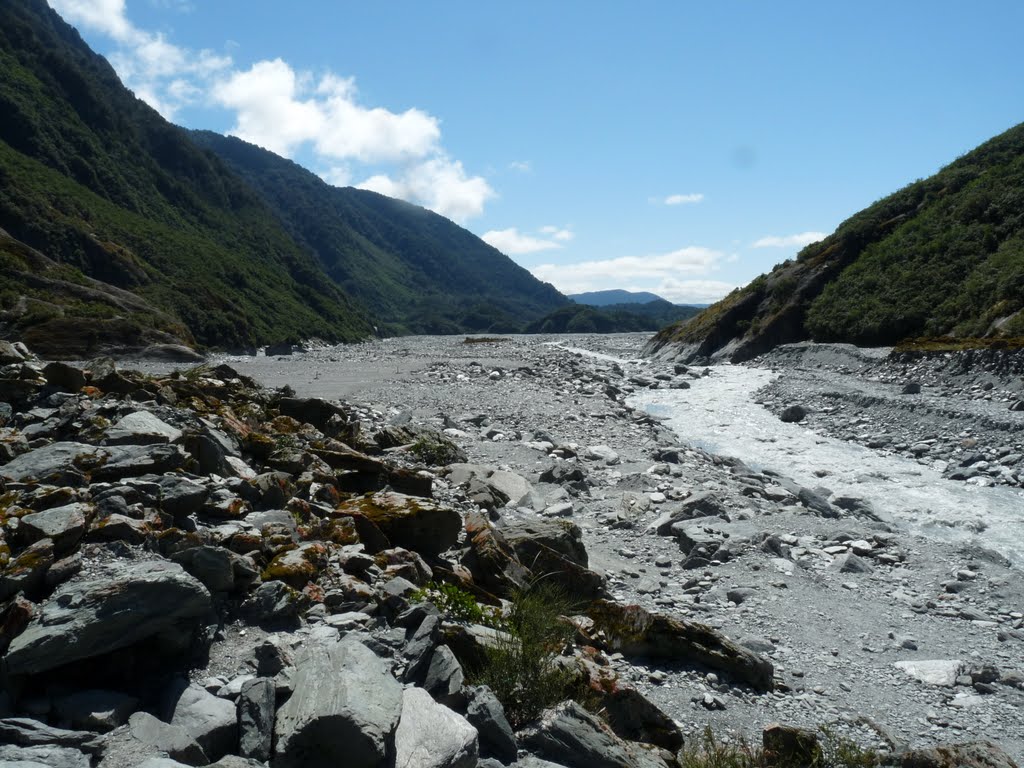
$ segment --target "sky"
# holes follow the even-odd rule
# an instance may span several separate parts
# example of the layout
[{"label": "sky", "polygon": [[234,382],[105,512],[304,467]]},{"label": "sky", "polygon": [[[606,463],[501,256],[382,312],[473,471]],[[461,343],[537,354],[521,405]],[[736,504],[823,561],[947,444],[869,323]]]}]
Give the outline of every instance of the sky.
[{"label": "sky", "polygon": [[916,179],[926,177],[979,144],[1024,120],[1024,78],[1019,50],[1024,8],[1019,0],[806,2],[794,0],[536,1],[290,0],[47,0],[96,51],[107,57],[125,84],[173,123],[231,134],[295,160],[334,185],[366,188],[423,205],[464,226],[564,293],[616,288],[651,291],[677,303],[710,303],[828,234],[853,213]]}]

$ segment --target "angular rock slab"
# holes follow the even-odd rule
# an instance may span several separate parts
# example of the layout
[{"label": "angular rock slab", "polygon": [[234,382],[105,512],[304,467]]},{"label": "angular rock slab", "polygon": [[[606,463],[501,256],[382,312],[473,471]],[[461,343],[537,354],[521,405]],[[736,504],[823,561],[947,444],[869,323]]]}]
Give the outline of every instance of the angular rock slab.
[{"label": "angular rock slab", "polygon": [[276,747],[275,768],[333,768],[339,764],[349,768],[369,768],[383,763],[394,741],[394,735],[402,710],[402,687],[392,676],[387,664],[352,635],[347,635],[340,642],[311,646],[297,659],[293,682],[294,694],[278,711],[275,725]]},{"label": "angular rock slab", "polygon": [[109,566],[103,572],[75,578],[60,587],[33,618],[24,632],[14,639],[5,658],[9,674],[35,674],[132,645],[141,640],[169,632],[180,632],[180,622],[198,621],[211,611],[211,596],[203,585],[176,564],[164,561],[143,561]]},{"label": "angular rock slab", "polygon": [[594,630],[605,632],[607,648],[631,656],[691,661],[725,673],[734,679],[748,684],[760,691],[770,691],[773,686],[774,668],[770,661],[735,643],[707,625],[648,612],[640,606],[625,606],[599,599],[587,611],[594,621]]},{"label": "angular rock slab", "polygon": [[462,526],[462,519],[458,511],[453,508],[426,499],[388,491],[383,491],[343,503],[337,511],[342,514],[348,511],[360,513],[375,524],[390,542],[392,546],[402,547],[433,558],[456,544]]},{"label": "angular rock slab", "polygon": [[395,734],[395,768],[475,768],[478,760],[478,738],[476,729],[463,718],[443,705],[436,703],[425,690],[413,687],[403,691],[401,719]]},{"label": "angular rock slab", "polygon": [[913,678],[925,684],[943,687],[953,687],[956,683],[957,678],[962,672],[965,666],[964,662],[960,660],[908,660],[895,662],[894,666]]}]

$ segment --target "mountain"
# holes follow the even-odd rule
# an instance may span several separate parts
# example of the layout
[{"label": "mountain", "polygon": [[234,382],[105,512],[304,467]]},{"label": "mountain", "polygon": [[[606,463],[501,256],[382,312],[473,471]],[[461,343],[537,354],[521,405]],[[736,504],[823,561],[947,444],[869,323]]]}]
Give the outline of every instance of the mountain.
[{"label": "mountain", "polygon": [[681,322],[698,314],[700,308],[674,305],[662,299],[640,304],[634,303],[613,304],[599,307],[583,304],[571,304],[525,326],[523,333],[607,333],[653,331],[663,327],[668,323]]},{"label": "mountain", "polygon": [[325,272],[350,295],[372,309],[386,333],[510,332],[518,329],[524,321],[539,317],[569,303],[564,296],[476,236],[442,216],[411,204],[362,189],[333,187],[299,165],[239,139],[208,132],[192,132],[193,141],[216,154],[256,190],[294,238],[313,254]]},{"label": "mountain", "polygon": [[1024,123],[984,143],[930,177],[911,184],[847,219],[827,238],[804,248],[794,261],[787,261],[710,307],[687,324],[666,327],[650,342],[647,353],[691,359],[708,356],[740,362],[780,344],[804,340],[852,343],[865,346],[890,345],[928,337],[954,337],[969,346],[972,338],[1024,337],[1024,165]]},{"label": "mountain", "polygon": [[[195,146],[185,130],[172,125],[122,86],[112,68],[41,0],[0,3],[0,229],[0,335],[23,334],[32,329],[38,353],[57,347],[67,353],[67,329],[89,325],[91,333],[81,333],[79,355],[130,346],[143,339],[172,337],[190,343],[225,346],[245,345],[313,335],[335,340],[355,340],[372,332],[363,312],[325,274],[313,258],[289,236],[263,201],[217,158]],[[53,280],[43,289],[26,268],[42,258]],[[73,289],[75,285],[91,287],[92,293]]]},{"label": "mountain", "polygon": [[567,297],[580,304],[599,307],[620,304],[642,304],[657,301],[665,301],[661,296],[648,292],[635,292],[618,289],[605,290],[571,294]]}]

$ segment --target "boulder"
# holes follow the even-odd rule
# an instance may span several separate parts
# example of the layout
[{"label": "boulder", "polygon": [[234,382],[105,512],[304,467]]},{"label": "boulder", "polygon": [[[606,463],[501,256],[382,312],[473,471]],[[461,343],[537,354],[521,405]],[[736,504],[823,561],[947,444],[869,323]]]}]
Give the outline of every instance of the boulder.
[{"label": "boulder", "polygon": [[461,698],[464,681],[464,672],[453,652],[445,645],[441,645],[434,649],[422,686],[434,699],[447,706],[454,706]]},{"label": "boulder", "polygon": [[1017,768],[1017,764],[998,746],[990,742],[981,741],[955,745],[947,745],[904,752],[899,758],[900,768]]},{"label": "boulder", "polygon": [[166,423],[153,414],[147,411],[137,411],[124,416],[107,431],[106,444],[111,445],[135,445],[164,444],[176,442],[182,438],[182,431]]},{"label": "boulder", "polygon": [[[131,739],[160,752],[167,754],[171,758],[191,766],[202,766],[210,763],[202,748],[187,731],[180,727],[163,722],[147,712],[137,712],[129,718],[128,728]],[[110,758],[116,755],[109,755],[104,761],[104,767]]]},{"label": "boulder", "polygon": [[941,687],[953,687],[967,665],[961,660],[934,660],[908,660],[895,662],[894,666],[909,676],[925,684]]},{"label": "boulder", "polygon": [[823,757],[822,750],[815,732],[810,730],[790,725],[774,723],[764,727],[762,734],[762,745],[767,764],[771,766],[790,766],[817,765],[821,763]]},{"label": "boulder", "polygon": [[485,516],[478,513],[470,513],[466,515],[467,549],[460,563],[472,574],[474,583],[498,596],[509,596],[512,591],[522,588],[530,581],[531,572],[521,564],[514,550],[499,530],[492,526]]},{"label": "boulder", "polygon": [[55,442],[20,455],[0,467],[0,477],[17,482],[38,482],[60,486],[81,484],[74,479],[80,478],[89,468],[104,462],[108,455],[103,448],[75,442]]},{"label": "boulder", "polygon": [[649,743],[675,753],[684,745],[684,737],[673,719],[634,688],[620,685],[601,697],[601,705],[608,724],[617,736],[630,741]]},{"label": "boulder", "polygon": [[801,421],[807,416],[807,410],[802,406],[798,404],[794,404],[787,407],[781,412],[779,417],[782,422],[787,423],[796,423]]},{"label": "boulder", "polygon": [[100,567],[63,584],[33,617],[25,631],[13,640],[5,658],[9,674],[35,674],[132,645],[144,639],[156,636],[178,645],[190,638],[192,631],[211,610],[210,595],[206,588],[177,564],[164,561],[139,561],[128,563],[119,562]]},{"label": "boulder", "polygon": [[107,732],[125,724],[138,706],[138,699],[125,693],[106,690],[81,690],[56,699],[54,703],[54,711],[61,720],[70,723],[73,728],[103,732]]},{"label": "boulder", "polygon": [[348,512],[360,514],[374,524],[387,538],[392,546],[402,547],[419,553],[428,559],[433,558],[455,545],[462,527],[462,520],[458,511],[445,505],[425,499],[388,491],[383,491],[344,502],[338,508],[339,515]]},{"label": "boulder", "polygon": [[77,392],[86,385],[86,376],[80,368],[61,362],[50,362],[43,368],[43,374],[47,381],[48,385],[65,392]]},{"label": "boulder", "polygon": [[760,691],[772,690],[774,670],[770,661],[730,640],[714,629],[706,625],[650,612],[637,605],[622,605],[609,601],[599,600],[590,606],[588,613],[594,621],[593,632],[604,632],[604,641],[592,638],[594,644],[629,657],[641,657],[688,662],[717,670]]},{"label": "boulder", "polygon": [[520,733],[520,741],[522,746],[541,758],[571,768],[652,768],[666,765],[662,760],[638,747],[628,744],[617,736],[605,725],[575,702],[566,702],[544,713],[538,722]]},{"label": "boulder", "polygon": [[236,703],[239,734],[239,753],[242,757],[251,758],[264,762],[270,759],[275,711],[275,684],[271,678],[258,677],[244,683]]},{"label": "boulder", "polygon": [[350,633],[339,642],[308,647],[298,659],[293,681],[294,694],[278,711],[275,726],[276,748],[275,768],[331,768],[342,763],[349,768],[370,768],[383,763],[394,744],[394,735],[403,707],[401,685],[392,677],[387,664]]},{"label": "boulder", "polygon": [[237,750],[239,740],[236,708],[233,702],[216,696],[196,683],[188,684],[183,681],[171,689],[168,710],[170,724],[181,728],[201,746],[209,759],[214,760]]},{"label": "boulder", "polygon": [[413,687],[403,690],[401,718],[395,733],[395,768],[476,768],[478,757],[478,738],[476,729],[462,717],[446,707],[435,702],[425,690]]},{"label": "boulder", "polygon": [[55,554],[59,557],[72,550],[85,533],[87,516],[91,515],[92,509],[91,505],[77,502],[22,516],[18,533],[32,542],[45,538],[52,540]]},{"label": "boulder", "polygon": [[512,522],[503,522],[499,529],[524,564],[528,564],[541,547],[555,552],[570,561],[585,568],[588,566],[588,557],[582,539],[582,533],[579,527],[573,523],[565,520],[525,519]]},{"label": "boulder", "polygon": [[67,747],[51,746],[40,746],[26,747],[0,744],[0,765],[10,768],[91,768],[92,763],[89,756],[77,749]]},{"label": "boulder", "polygon": [[517,741],[500,702],[490,689],[484,685],[469,689],[466,715],[466,719],[478,732],[480,754],[485,757],[492,757],[507,765],[516,761],[518,749]]}]

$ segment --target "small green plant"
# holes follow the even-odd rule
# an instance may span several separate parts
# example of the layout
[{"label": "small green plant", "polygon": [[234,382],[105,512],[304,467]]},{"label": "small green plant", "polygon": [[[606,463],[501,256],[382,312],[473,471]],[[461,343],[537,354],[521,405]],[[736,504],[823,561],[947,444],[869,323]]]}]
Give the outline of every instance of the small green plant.
[{"label": "small green plant", "polygon": [[438,466],[448,465],[464,459],[457,446],[447,440],[441,441],[421,437],[409,447],[409,452],[416,456],[419,460],[427,464]]},{"label": "small green plant", "polygon": [[499,620],[497,610],[479,605],[472,594],[452,584],[431,582],[412,594],[412,602],[432,602],[449,620],[489,626],[495,626]]},{"label": "small green plant", "polygon": [[819,731],[818,746],[815,757],[809,761],[790,755],[769,755],[760,747],[754,747],[742,739],[736,744],[723,743],[716,739],[710,727],[706,727],[699,742],[685,749],[679,757],[680,768],[877,768],[882,765],[878,753],[863,748],[848,739],[840,736],[826,726],[820,726]]},{"label": "small green plant", "polygon": [[573,636],[574,628],[564,617],[572,614],[574,606],[567,593],[558,586],[539,580],[514,594],[502,627],[503,631],[488,650],[484,663],[469,675],[474,683],[489,686],[503,706],[510,724],[517,729],[536,719],[544,709],[574,696],[579,686],[577,678],[571,671],[559,663],[559,656]]}]

